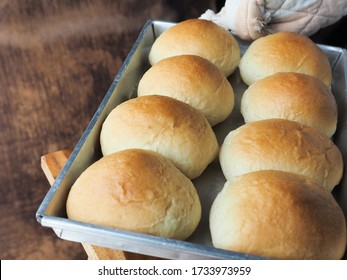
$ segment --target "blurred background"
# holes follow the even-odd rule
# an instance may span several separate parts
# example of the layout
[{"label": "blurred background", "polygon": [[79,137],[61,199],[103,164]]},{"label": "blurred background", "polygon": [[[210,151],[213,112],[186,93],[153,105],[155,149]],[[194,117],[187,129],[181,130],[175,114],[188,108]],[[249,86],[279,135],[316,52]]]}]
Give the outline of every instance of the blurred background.
[{"label": "blurred background", "polygon": [[[44,228],[35,220],[35,213],[48,190],[49,184],[40,166],[40,156],[67,148],[74,147],[103,98],[146,21],[150,19],[164,20],[177,22],[190,18],[198,17],[208,9],[219,11],[225,1],[199,0],[154,0],[150,1],[120,0],[0,0],[0,106],[1,110],[0,131],[0,259],[86,259],[87,255],[80,244],[59,239],[51,229]],[[342,35],[346,27],[346,18],[336,24],[320,31],[312,37],[317,42],[346,47],[346,37]]]}]

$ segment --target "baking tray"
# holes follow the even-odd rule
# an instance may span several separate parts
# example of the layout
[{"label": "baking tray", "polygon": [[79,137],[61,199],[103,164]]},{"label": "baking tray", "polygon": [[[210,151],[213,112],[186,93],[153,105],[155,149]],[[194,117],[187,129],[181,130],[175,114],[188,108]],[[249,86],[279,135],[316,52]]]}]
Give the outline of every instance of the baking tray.
[{"label": "baking tray", "polygon": [[[185,241],[180,241],[133,232],[105,227],[74,221],[67,218],[65,205],[69,190],[74,182],[85,169],[102,156],[99,141],[100,130],[103,122],[112,109],[122,102],[131,98],[136,97],[137,85],[141,77],[150,66],[148,62],[148,55],[151,47],[156,38],[165,30],[175,23],[150,20],[145,25],[109,89],[85,131],[81,137],[64,167],[42,202],[36,214],[37,221],[43,226],[52,228],[58,237],[67,240],[86,243],[169,259],[262,259],[262,257],[213,248],[210,235],[208,218],[210,207],[215,197],[221,190],[225,182],[218,159],[211,163],[201,176],[193,181],[197,189],[202,205],[202,219],[196,230],[190,238]],[[337,131],[333,139],[341,151],[345,163],[347,163],[347,91],[347,57],[345,49],[319,45],[328,56],[333,70],[333,78],[332,91],[337,101],[339,111]],[[231,115],[223,122],[213,128],[221,145],[227,133],[245,123],[239,111],[242,94],[247,87],[242,81],[238,70],[228,78],[235,92],[235,107]],[[334,190],[333,194],[347,216],[347,188],[346,175],[341,182]],[[250,43],[239,40],[242,55]]]}]

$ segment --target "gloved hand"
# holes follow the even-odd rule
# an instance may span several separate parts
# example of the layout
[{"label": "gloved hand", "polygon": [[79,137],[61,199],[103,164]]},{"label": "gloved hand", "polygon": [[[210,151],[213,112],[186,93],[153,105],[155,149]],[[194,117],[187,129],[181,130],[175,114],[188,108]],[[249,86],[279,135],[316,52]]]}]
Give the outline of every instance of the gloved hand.
[{"label": "gloved hand", "polygon": [[322,28],[330,25],[336,22],[347,14],[347,0],[307,0],[303,1],[293,0],[226,0],[225,5],[217,15],[211,10],[207,10],[200,18],[211,20],[216,23],[229,30],[240,38],[246,40],[254,40],[269,33],[281,31],[290,31],[309,36],[313,34]]}]

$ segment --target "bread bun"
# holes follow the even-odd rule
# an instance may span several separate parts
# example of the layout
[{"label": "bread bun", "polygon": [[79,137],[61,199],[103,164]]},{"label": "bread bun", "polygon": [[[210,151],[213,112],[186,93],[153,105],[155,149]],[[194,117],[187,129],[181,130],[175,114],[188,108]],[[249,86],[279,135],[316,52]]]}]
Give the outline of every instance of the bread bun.
[{"label": "bread bun", "polygon": [[191,181],[178,170],[173,164],[158,153],[137,149],[128,149],[102,158],[87,168],[80,176],[73,185],[67,198],[67,214],[70,219],[93,224],[138,232],[175,239],[185,239],[189,237],[198,225],[201,215],[201,207],[198,195]]},{"label": "bread bun", "polygon": [[212,62],[222,70],[227,77],[234,72],[238,65],[240,60],[240,49],[238,43],[231,33],[211,21],[200,19],[190,19],[181,22],[165,30],[155,41],[150,51],[149,58],[150,65],[152,65],[165,58],[178,55],[188,54],[200,56]]},{"label": "bread bun", "polygon": [[269,119],[248,123],[229,133],[226,137],[220,151],[220,162],[223,173],[228,180],[236,176],[259,170],[278,170],[290,172],[303,175],[310,178],[325,189],[330,191],[340,182],[343,172],[343,160],[340,151],[328,137],[318,132],[317,130],[295,122],[283,119]]},{"label": "bread bun", "polygon": [[262,37],[252,42],[241,59],[239,67],[242,80],[248,85],[258,80],[279,72],[296,72],[311,75],[323,81],[326,85],[330,86],[332,81],[332,70],[328,59],[324,52],[312,41],[308,37],[296,33],[283,31]]},{"label": "bread bun", "polygon": [[218,248],[277,259],[342,259],[346,246],[346,225],[345,218],[341,209],[334,199],[332,194],[322,189],[312,181],[302,176],[286,172],[266,170],[245,174],[228,181],[213,203],[210,213],[210,227],[213,245]]},{"label": "bread bun", "polygon": [[218,154],[219,148],[216,137],[211,127],[205,117],[199,112],[188,104],[170,97],[155,95],[149,95],[131,99],[122,103],[112,110],[103,123],[100,138],[101,147],[103,155],[107,155],[122,150],[132,148],[138,148],[152,150],[158,152],[173,162],[177,168],[181,170],[185,175],[191,179],[198,177],[211,162],[215,159]]},{"label": "bread bun", "polygon": [[234,92],[229,82],[224,75],[222,71],[209,61],[201,57],[193,55],[181,55],[164,59],[158,62],[145,73],[141,79],[138,86],[138,96],[155,94],[169,96],[182,101],[192,106],[205,115],[211,126],[221,122],[229,116],[234,106]]},{"label": "bread bun", "polygon": [[254,82],[244,93],[241,102],[241,112],[246,123],[259,120],[274,118],[283,118],[298,122],[314,128],[326,135],[330,138],[335,133],[337,122],[337,105],[334,97],[330,90],[323,82],[316,78],[305,74],[290,72],[280,72]]}]

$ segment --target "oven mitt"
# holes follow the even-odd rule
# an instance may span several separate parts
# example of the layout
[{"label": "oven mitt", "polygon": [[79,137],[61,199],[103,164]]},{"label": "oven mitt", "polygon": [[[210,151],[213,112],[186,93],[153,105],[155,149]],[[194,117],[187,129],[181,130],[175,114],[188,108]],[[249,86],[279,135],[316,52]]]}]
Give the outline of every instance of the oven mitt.
[{"label": "oven mitt", "polygon": [[307,0],[303,1],[291,0],[226,0],[224,7],[216,14],[211,10],[207,10],[200,18],[210,20],[229,30],[240,38],[246,40],[254,40],[267,34],[282,31],[290,31],[309,36],[313,34],[322,28],[330,25],[336,22],[347,14],[347,0]]}]

